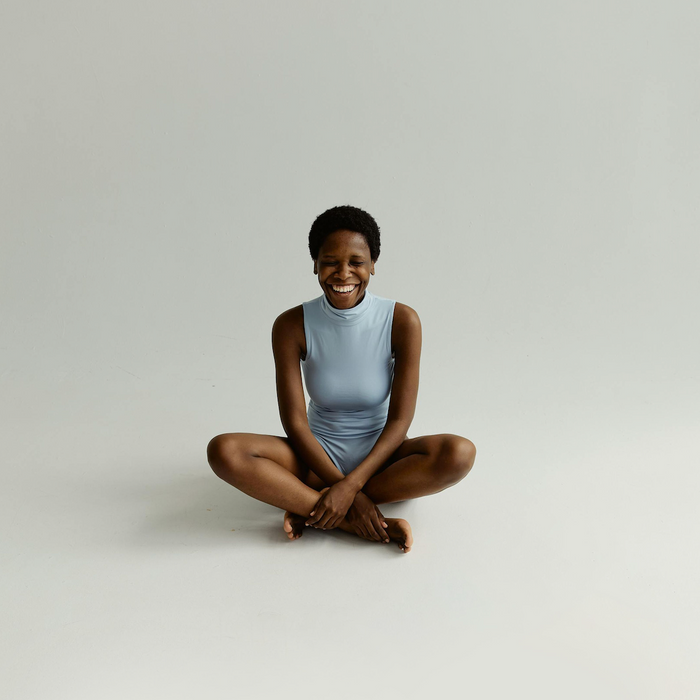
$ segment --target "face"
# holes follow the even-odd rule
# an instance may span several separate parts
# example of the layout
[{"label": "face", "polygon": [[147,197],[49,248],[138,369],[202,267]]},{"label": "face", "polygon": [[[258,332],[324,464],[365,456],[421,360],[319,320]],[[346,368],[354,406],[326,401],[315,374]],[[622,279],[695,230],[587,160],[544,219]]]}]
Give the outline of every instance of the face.
[{"label": "face", "polygon": [[331,305],[340,309],[352,308],[361,302],[370,280],[370,275],[374,275],[374,263],[371,259],[369,247],[363,235],[347,230],[340,230],[328,235],[319,251],[318,259],[314,261],[314,272],[318,277],[319,283]]}]

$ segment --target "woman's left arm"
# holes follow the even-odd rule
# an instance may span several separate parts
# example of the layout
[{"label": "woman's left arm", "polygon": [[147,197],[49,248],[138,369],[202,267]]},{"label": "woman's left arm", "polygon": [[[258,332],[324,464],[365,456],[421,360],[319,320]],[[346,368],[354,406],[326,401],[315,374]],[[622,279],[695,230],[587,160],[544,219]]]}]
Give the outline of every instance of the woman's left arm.
[{"label": "woman's left arm", "polygon": [[394,375],[387,421],[383,430],[374,446],[363,462],[342,480],[347,481],[359,492],[365,484],[388,459],[404,441],[415,413],[419,381],[419,370],[422,339],[421,323],[418,314],[409,306],[396,302],[392,330],[392,343],[395,355]]}]

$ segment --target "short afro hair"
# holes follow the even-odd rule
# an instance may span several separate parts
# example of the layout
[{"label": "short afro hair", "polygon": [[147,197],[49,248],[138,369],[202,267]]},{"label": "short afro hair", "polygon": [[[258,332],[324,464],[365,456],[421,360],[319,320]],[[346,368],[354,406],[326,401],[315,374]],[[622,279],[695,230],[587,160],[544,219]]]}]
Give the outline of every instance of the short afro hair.
[{"label": "short afro hair", "polygon": [[318,216],[312,224],[309,234],[309,250],[313,260],[317,260],[321,246],[329,235],[339,230],[347,230],[361,234],[366,240],[370,250],[371,260],[376,262],[380,253],[380,230],[374,218],[368,213],[359,208],[348,205],[341,205],[327,210]]}]

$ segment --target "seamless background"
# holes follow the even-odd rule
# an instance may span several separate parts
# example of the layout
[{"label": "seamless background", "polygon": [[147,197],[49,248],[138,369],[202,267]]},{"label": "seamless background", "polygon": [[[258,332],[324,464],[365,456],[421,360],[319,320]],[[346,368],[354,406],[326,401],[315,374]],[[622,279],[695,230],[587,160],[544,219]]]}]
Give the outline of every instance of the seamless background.
[{"label": "seamless background", "polygon": [[[204,691],[244,698],[371,697],[695,698],[698,691],[697,517],[699,393],[700,57],[695,2],[311,2],[45,2],[0,2],[0,420],[3,460],[0,500],[3,618],[0,645],[4,681],[15,698],[189,698]],[[305,239],[314,217],[329,207],[347,202],[372,212],[382,229],[382,248],[371,290],[414,307],[422,319],[424,339],[418,407],[409,436],[453,431],[477,443],[477,463],[467,479],[442,494],[382,509],[412,522],[416,543],[409,556],[338,533],[310,532],[291,544],[282,532],[282,512],[235,491],[210,473],[204,449],[222,431],[283,434],[277,411],[269,331],[278,313],[320,294]]]}]

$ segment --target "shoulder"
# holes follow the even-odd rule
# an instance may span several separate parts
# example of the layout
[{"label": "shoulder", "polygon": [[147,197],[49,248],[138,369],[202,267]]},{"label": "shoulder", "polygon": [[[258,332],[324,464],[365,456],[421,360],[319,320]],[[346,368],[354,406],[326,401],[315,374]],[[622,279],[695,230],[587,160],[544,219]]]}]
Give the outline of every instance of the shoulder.
[{"label": "shoulder", "polygon": [[275,329],[284,330],[288,330],[301,322],[303,325],[303,305],[301,304],[282,312],[275,320],[273,324],[273,333]]},{"label": "shoulder", "polygon": [[421,324],[420,319],[416,311],[411,307],[398,301],[395,302],[393,323],[392,328],[392,349],[395,353],[397,348],[402,349],[406,349],[410,346],[415,346],[420,347],[421,341]]},{"label": "shoulder", "polygon": [[420,330],[421,326],[420,318],[415,310],[411,307],[397,301],[394,308],[394,327],[398,328],[410,333],[412,331]]},{"label": "shoulder", "polygon": [[303,305],[298,305],[281,313],[275,320],[272,327],[272,339],[273,347],[287,346],[291,345],[296,349],[297,347],[301,355],[305,355],[304,317],[303,312]]}]

